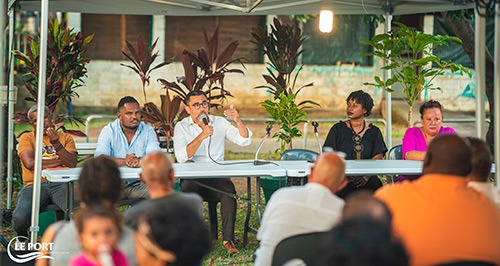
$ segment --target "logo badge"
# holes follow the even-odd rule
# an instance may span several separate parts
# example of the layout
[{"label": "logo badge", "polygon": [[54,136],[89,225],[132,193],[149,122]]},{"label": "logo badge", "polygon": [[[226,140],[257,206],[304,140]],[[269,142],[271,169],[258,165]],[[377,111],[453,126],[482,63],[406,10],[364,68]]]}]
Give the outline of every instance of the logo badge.
[{"label": "logo badge", "polygon": [[10,240],[7,247],[7,254],[11,260],[17,263],[25,263],[29,261],[34,260],[41,258],[54,259],[53,257],[45,255],[39,251],[51,251],[52,249],[53,243],[30,243],[28,238],[23,236],[17,236]]}]

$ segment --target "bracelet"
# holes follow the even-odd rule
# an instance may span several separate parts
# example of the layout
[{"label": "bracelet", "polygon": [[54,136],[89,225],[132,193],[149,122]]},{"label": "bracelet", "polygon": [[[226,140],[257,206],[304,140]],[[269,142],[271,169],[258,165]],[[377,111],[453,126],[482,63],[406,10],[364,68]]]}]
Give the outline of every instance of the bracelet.
[{"label": "bracelet", "polygon": [[54,147],[55,151],[57,152],[61,150],[62,148],[63,150],[63,146],[60,142],[59,145],[55,146]]}]

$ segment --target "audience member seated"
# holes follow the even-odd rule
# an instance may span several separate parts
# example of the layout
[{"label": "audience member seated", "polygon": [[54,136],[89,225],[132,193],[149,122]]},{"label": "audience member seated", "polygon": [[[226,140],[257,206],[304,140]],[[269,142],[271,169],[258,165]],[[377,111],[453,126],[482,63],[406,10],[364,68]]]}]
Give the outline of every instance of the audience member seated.
[{"label": "audience member seated", "polygon": [[368,216],[355,216],[342,221],[341,223],[325,234],[325,238],[319,246],[316,266],[327,266],[331,265],[340,266],[368,265],[375,266],[403,266],[408,265],[409,260],[408,253],[400,241],[393,237],[391,227],[383,223]]},{"label": "audience member seated", "polygon": [[[140,159],[147,154],[161,149],[154,129],[149,125],[141,122],[141,108],[137,100],[130,96],[124,96],[118,103],[117,119],[103,128],[98,138],[94,156],[105,155],[113,157],[118,166],[125,166],[135,168],[140,167]],[[145,185],[135,181],[127,181],[123,195],[125,199],[141,199],[149,197],[148,191]]]},{"label": "audience member seated", "polygon": [[468,186],[484,194],[489,198],[494,201],[496,205],[500,208],[500,194],[496,187],[495,189],[494,183],[489,181],[489,178],[491,174],[492,156],[491,151],[486,143],[482,140],[478,138],[469,137],[467,138],[471,144],[472,154],[472,170],[468,177],[469,181]]},{"label": "audience member seated", "polygon": [[[372,159],[382,159],[388,150],[382,136],[380,129],[374,125],[365,121],[365,117],[370,115],[374,105],[373,100],[369,94],[361,90],[352,92],[348,97],[346,101],[347,105],[346,112],[349,119],[335,124],[330,130],[325,140],[324,147],[330,147],[334,150],[344,152],[347,160]],[[336,194],[344,199],[352,192],[361,189],[367,189],[374,191],[383,186],[378,176],[351,176],[347,178],[349,182],[345,187]]]},{"label": "audience member seated", "polygon": [[309,177],[309,182],[304,186],[296,186],[283,188],[275,192],[272,196],[265,210],[260,228],[257,235],[260,245],[256,253],[256,258],[255,265],[260,266],[267,265],[271,265],[273,253],[276,246],[280,241],[291,236],[307,233],[327,231],[340,220],[344,201],[335,194],[344,182],[345,174],[345,161],[335,153],[330,152],[324,154],[317,159],[315,164],[311,169],[311,173]]},{"label": "audience member seated", "polygon": [[352,193],[346,200],[342,213],[342,220],[344,220],[356,217],[370,217],[387,225],[390,226],[392,225],[392,215],[389,209],[385,203],[378,199],[373,197],[373,193],[368,191],[357,191],[359,192]]},{"label": "audience member seated", "polygon": [[175,192],[174,188],[175,182],[175,177],[173,167],[169,158],[163,152],[157,152],[144,156],[141,163],[142,172],[140,176],[141,181],[149,188],[150,200],[145,200],[126,210],[124,215],[126,224],[136,230],[138,219],[142,214],[152,212],[160,212],[167,208],[185,208],[190,209],[194,212],[199,214],[201,219],[203,216],[203,206],[202,198],[198,195],[194,193],[189,193]]},{"label": "audience member seated", "polygon": [[396,235],[400,237],[409,252],[411,265],[431,265],[461,261],[481,261],[500,264],[500,212],[492,201],[482,194],[467,187],[467,177],[470,173],[472,168],[471,162],[472,152],[468,142],[455,135],[446,134],[435,138],[429,145],[423,165],[422,177],[412,182],[405,182],[385,187],[377,191],[374,195],[387,204],[393,215],[393,227]]},{"label": "audience member seated", "polygon": [[[252,133],[245,125],[241,119],[237,110],[231,105],[229,109],[224,110],[224,115],[229,118],[233,118],[235,125],[234,127],[228,120],[218,116],[209,115],[210,104],[207,97],[203,91],[199,90],[195,90],[187,94],[185,98],[185,109],[189,116],[176,123],[173,138],[175,155],[178,162],[182,163],[189,162],[199,162],[224,161],[224,148],[226,139],[240,146],[250,146]],[[181,180],[180,184],[182,192],[194,192],[199,194],[205,201],[211,201],[220,202],[220,210],[222,222],[222,230],[223,246],[229,254],[237,254],[239,252],[234,243],[234,227],[236,219],[236,199],[228,194],[236,194],[236,190],[232,181],[228,178],[205,178],[203,179]],[[206,186],[214,188],[225,193],[220,192],[206,188]]]},{"label": "audience member seated", "polygon": [[[419,112],[420,112],[421,127],[412,127],[407,129],[402,140],[402,154],[404,160],[415,160],[422,161],[424,160],[429,143],[437,136],[445,134],[452,134],[457,135],[454,129],[450,127],[443,127],[442,124],[443,123],[442,106],[438,101],[431,100],[421,105]],[[415,180],[420,176],[398,176],[396,182],[400,182],[404,180]]]},{"label": "audience member seated", "polygon": [[210,251],[211,245],[211,240],[208,229],[198,214],[190,209],[178,208],[171,206],[158,212],[152,212],[144,214],[140,217],[138,224],[138,229],[135,236],[135,248],[138,266],[168,265],[197,266],[201,265],[204,256]]},{"label": "audience member seated", "polygon": [[[100,206],[114,210],[123,192],[123,184],[118,167],[112,158],[105,156],[100,156],[85,160],[78,179],[78,184],[76,193],[82,207]],[[82,251],[78,241],[78,235],[77,228],[74,222],[61,221],[50,226],[45,232],[40,242],[47,243],[53,243],[51,256],[55,259],[50,261],[50,265],[57,266],[57,265],[66,266],[72,257]],[[129,265],[136,265],[133,243],[134,241],[134,234],[133,230],[126,226],[122,226],[121,233],[117,246],[126,255]],[[49,265],[48,259],[36,259],[36,266]]]},{"label": "audience member seated", "polygon": [[[12,215],[12,225],[17,235],[27,237],[29,228],[31,223],[32,201],[35,160],[36,143],[35,134],[37,122],[37,106],[35,105],[29,109],[27,116],[33,129],[33,131],[22,134],[19,139],[18,153],[21,163],[22,169],[23,187],[19,192],[17,196],[17,203]],[[75,167],[77,163],[77,152],[73,138],[68,134],[61,132],[56,132],[54,125],[50,116],[49,110],[46,106],[44,109],[43,132],[42,169],[62,167]],[[39,203],[41,208],[51,204],[55,204],[62,209],[66,209],[65,187],[65,183],[49,182],[44,178],[41,178],[40,193]]]},{"label": "audience member seated", "polygon": [[69,264],[70,266],[101,265],[127,266],[129,265],[125,256],[116,246],[121,233],[121,213],[113,208],[109,208],[97,205],[87,207],[83,207],[75,213],[75,221],[78,232],[78,239],[82,248],[82,252],[73,258]]}]

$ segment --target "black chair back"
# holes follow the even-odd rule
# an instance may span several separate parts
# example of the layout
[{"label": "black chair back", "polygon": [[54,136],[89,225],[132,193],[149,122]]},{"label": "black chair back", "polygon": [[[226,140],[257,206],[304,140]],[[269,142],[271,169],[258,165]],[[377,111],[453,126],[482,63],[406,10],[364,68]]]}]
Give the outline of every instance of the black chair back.
[{"label": "black chair back", "polygon": [[280,266],[293,259],[299,259],[303,261],[306,265],[314,265],[315,260],[317,256],[318,245],[321,241],[326,232],[315,232],[311,233],[297,235],[287,238],[281,241],[276,247],[273,255],[272,264],[274,266]]}]

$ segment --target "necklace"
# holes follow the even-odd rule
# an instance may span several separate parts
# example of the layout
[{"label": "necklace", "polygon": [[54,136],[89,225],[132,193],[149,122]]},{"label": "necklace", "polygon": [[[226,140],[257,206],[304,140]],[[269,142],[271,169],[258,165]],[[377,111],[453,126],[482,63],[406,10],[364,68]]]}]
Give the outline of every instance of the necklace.
[{"label": "necklace", "polygon": [[361,142],[362,138],[360,134],[365,130],[366,123],[363,119],[363,125],[362,129],[358,132],[357,132],[353,129],[350,119],[348,122],[352,132],[354,134],[352,139],[354,143],[353,147],[355,152],[356,152],[356,159],[361,159],[361,153],[364,149],[364,145]]}]

